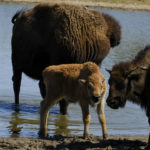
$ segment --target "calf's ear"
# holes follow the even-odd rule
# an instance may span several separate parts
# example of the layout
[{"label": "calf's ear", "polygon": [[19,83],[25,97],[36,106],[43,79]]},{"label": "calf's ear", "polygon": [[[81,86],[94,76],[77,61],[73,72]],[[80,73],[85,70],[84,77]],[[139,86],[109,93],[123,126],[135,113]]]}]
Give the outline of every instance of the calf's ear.
[{"label": "calf's ear", "polygon": [[85,85],[86,81],[85,79],[80,79],[78,80],[80,84]]}]

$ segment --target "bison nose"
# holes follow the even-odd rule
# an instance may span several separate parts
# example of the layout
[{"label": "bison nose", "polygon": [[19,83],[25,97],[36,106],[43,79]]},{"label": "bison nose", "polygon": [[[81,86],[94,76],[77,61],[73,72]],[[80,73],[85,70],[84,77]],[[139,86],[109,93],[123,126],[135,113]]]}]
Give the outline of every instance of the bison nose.
[{"label": "bison nose", "polygon": [[93,100],[95,104],[96,103],[99,101],[100,96],[93,96]]},{"label": "bison nose", "polygon": [[117,103],[114,99],[114,101],[112,101],[108,104],[112,106],[117,105]]},{"label": "bison nose", "polygon": [[117,109],[119,106],[121,98],[119,97],[115,97],[112,99],[107,99],[107,105],[112,108],[115,109]]}]

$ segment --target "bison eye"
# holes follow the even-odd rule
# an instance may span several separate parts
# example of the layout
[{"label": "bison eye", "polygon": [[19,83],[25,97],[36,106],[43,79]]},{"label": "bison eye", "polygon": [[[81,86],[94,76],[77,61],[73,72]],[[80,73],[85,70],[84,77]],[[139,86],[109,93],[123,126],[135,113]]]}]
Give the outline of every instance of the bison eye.
[{"label": "bison eye", "polygon": [[128,79],[138,81],[140,77],[141,76],[134,74],[136,75],[133,75]]},{"label": "bison eye", "polygon": [[86,86],[88,87],[86,88],[91,89],[91,86],[89,85]]},{"label": "bison eye", "polygon": [[118,85],[117,83],[115,87],[117,88],[115,89],[122,90],[125,88],[125,84],[123,83],[118,83]]}]

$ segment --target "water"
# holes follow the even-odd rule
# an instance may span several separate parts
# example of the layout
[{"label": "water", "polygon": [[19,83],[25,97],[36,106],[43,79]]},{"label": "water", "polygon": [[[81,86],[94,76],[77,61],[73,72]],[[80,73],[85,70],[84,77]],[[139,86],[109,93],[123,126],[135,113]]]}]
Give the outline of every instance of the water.
[{"label": "water", "polygon": [[[34,6],[29,6],[13,4],[0,4],[0,137],[38,137],[39,123],[39,112],[40,108],[39,105],[42,98],[41,98],[38,86],[38,82],[31,79],[24,75],[23,74],[22,81],[20,97],[20,105],[15,107],[14,102],[14,97],[12,83],[11,79],[12,75],[11,56],[11,42],[12,28],[11,19],[15,12],[20,9],[33,7]],[[121,43],[119,46],[112,49],[109,54],[103,62],[102,71],[108,81],[109,75],[105,70],[105,68],[111,69],[112,65],[121,61],[130,60],[142,49],[150,42],[150,13],[148,12],[125,11],[117,10],[102,10],[97,8],[97,10],[110,14],[116,18],[120,23],[122,27],[122,38]],[[108,133],[112,135],[120,134],[141,135],[149,135],[149,127],[145,113],[141,110],[139,106],[128,102],[124,109],[113,110],[106,106],[105,109],[107,123]],[[69,104],[69,115],[65,116],[59,115],[59,109],[58,105],[54,106],[52,110],[49,119],[48,127],[50,135],[59,134],[67,134],[82,135],[83,133],[82,113],[78,104]],[[102,136],[101,127],[98,121],[97,115],[94,108],[90,108],[91,118],[91,123],[89,129],[90,134],[98,135]]]}]

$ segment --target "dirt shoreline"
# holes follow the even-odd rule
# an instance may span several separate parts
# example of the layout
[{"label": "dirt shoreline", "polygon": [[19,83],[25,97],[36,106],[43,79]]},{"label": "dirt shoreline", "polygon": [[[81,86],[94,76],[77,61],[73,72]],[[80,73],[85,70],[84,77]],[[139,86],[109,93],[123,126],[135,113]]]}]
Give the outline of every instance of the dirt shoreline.
[{"label": "dirt shoreline", "polygon": [[109,139],[105,140],[102,140],[102,138],[97,136],[92,135],[86,140],[81,137],[83,136],[73,136],[69,135],[69,136],[56,135],[56,136],[48,138],[49,139],[27,138],[0,138],[0,150],[6,150],[10,149],[17,150],[48,150],[46,149],[53,150],[99,150],[144,150],[146,146],[148,138],[147,136],[110,136]]},{"label": "dirt shoreline", "polygon": [[0,0],[0,3],[9,3],[26,4],[30,4],[47,3],[66,3],[70,4],[83,6],[90,7],[98,7],[112,9],[116,9],[131,10],[146,11],[150,11],[150,5],[146,4],[142,3],[144,4],[139,4],[135,3],[131,4],[121,3],[114,3],[102,2],[98,2],[86,1],[88,2],[77,0],[73,0],[75,1],[69,0],[55,0],[55,2],[52,0]]}]

